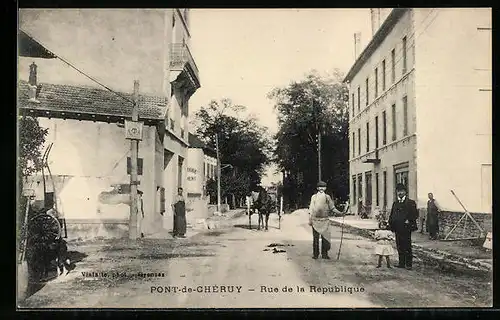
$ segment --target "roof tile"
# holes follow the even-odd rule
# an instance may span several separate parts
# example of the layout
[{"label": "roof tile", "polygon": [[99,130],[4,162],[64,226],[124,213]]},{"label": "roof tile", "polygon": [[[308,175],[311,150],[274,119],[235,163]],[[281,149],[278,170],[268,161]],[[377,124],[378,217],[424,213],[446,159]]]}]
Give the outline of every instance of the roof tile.
[{"label": "roof tile", "polygon": [[[45,111],[63,111],[69,113],[79,113],[96,114],[114,116],[130,117],[132,112],[132,103],[123,99],[115,94],[109,91],[101,89],[88,87],[41,83],[42,88],[37,99],[40,103],[33,103],[28,100],[28,82],[20,80],[18,88],[18,107],[24,109],[36,109]],[[144,95],[139,95],[139,118],[148,119],[163,120],[167,106],[167,99],[164,97]],[[133,100],[132,94],[128,93],[119,93],[131,101]]]}]

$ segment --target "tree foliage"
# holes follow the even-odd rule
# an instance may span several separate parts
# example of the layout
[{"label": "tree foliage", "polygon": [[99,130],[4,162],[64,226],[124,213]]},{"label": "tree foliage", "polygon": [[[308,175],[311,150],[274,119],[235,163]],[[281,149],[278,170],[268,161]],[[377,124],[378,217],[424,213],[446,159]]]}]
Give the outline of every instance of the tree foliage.
[{"label": "tree foliage", "polygon": [[37,119],[29,116],[21,116],[18,121],[19,131],[18,149],[19,151],[18,165],[20,173],[23,177],[29,176],[40,170],[42,165],[42,149],[48,130],[41,127]]},{"label": "tree foliage", "polygon": [[[230,194],[234,194],[238,197],[244,196],[248,190],[260,182],[260,177],[264,170],[265,166],[269,164],[272,153],[272,144],[266,128],[258,124],[254,117],[243,117],[242,113],[247,109],[243,106],[234,104],[227,98],[220,101],[212,100],[207,106],[203,106],[195,115],[196,134],[210,147],[216,149],[216,136],[218,136],[222,171],[221,178],[221,192],[223,197]],[[228,164],[232,166],[224,166]]]},{"label": "tree foliage", "polygon": [[315,71],[310,72],[303,80],[290,83],[287,87],[273,89],[267,97],[275,101],[275,108],[277,112],[279,129],[275,137],[276,145],[274,152],[275,159],[280,169],[290,173],[283,188],[288,193],[305,201],[314,190],[318,179],[318,132],[321,132],[322,142],[321,156],[322,164],[322,178],[333,192],[335,197],[346,198],[348,194],[348,151],[349,147],[348,126],[348,87],[342,83],[342,74],[336,70],[331,75],[321,76]]}]

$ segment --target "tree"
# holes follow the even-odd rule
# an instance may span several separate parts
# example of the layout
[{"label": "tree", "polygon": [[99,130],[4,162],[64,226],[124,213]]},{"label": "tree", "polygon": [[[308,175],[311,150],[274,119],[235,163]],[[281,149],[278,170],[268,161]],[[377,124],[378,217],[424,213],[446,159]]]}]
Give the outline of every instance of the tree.
[{"label": "tree", "polygon": [[37,119],[29,116],[21,116],[18,121],[19,129],[19,151],[18,166],[19,172],[22,177],[27,177],[39,171],[42,165],[42,147],[45,142],[45,140],[48,130],[41,127]]},{"label": "tree", "polygon": [[[17,174],[18,180],[18,220],[23,222],[25,213],[26,199],[21,196],[23,188],[23,183],[24,179],[34,174],[40,170],[43,164],[42,161],[42,149],[48,130],[41,127],[37,119],[33,117],[26,116],[22,116],[18,118],[18,168]],[[17,234],[19,238],[21,223],[18,223]]]},{"label": "tree", "polygon": [[215,149],[216,145],[215,137],[218,135],[221,165],[231,164],[232,168],[224,169],[221,176],[221,193],[222,197],[233,194],[239,199],[245,196],[249,189],[260,183],[260,177],[264,170],[265,166],[269,164],[272,153],[272,144],[266,128],[258,124],[254,117],[243,117],[242,113],[247,109],[243,106],[234,104],[227,98],[220,101],[212,100],[207,106],[203,106],[195,115],[196,134],[209,146]]},{"label": "tree", "polygon": [[318,146],[317,135],[321,131],[322,139],[321,157],[322,161],[322,178],[333,192],[335,197],[346,199],[349,191],[348,164],[349,139],[348,134],[348,87],[342,83],[342,75],[337,69],[332,74],[325,76],[320,76],[317,72],[313,71],[306,75],[305,79],[297,82],[293,82],[286,87],[273,89],[267,96],[275,101],[275,109],[278,114],[278,121],[279,129],[275,137],[276,145],[274,156],[280,170],[285,170],[290,176],[286,179],[289,185],[283,188],[289,193],[289,197],[300,197],[303,206],[314,190],[318,177]]}]

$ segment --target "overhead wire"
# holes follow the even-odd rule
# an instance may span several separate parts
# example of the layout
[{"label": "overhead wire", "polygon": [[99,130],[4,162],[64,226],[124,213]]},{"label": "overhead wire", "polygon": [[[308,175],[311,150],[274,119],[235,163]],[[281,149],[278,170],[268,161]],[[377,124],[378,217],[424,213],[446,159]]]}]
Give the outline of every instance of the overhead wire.
[{"label": "overhead wire", "polygon": [[20,30],[23,32],[29,37],[37,42],[41,45],[51,54],[69,66],[95,83],[103,87],[107,90],[113,93],[123,99],[133,104],[135,102],[131,100],[100,82],[78,68],[68,61],[57,54],[54,53],[54,52],[47,48],[47,46],[24,30]]}]

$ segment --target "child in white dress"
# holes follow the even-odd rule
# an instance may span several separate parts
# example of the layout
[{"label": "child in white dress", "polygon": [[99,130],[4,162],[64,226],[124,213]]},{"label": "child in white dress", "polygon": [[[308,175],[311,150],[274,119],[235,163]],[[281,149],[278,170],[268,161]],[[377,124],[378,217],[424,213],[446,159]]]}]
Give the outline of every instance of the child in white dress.
[{"label": "child in white dress", "polygon": [[393,233],[389,230],[387,230],[387,222],[382,220],[379,224],[379,230],[376,230],[374,236],[377,242],[375,248],[375,254],[378,255],[378,263],[377,268],[380,268],[382,263],[383,257],[385,257],[387,263],[387,267],[391,269],[390,260],[390,256],[394,254],[394,250],[392,244],[394,237]]}]

